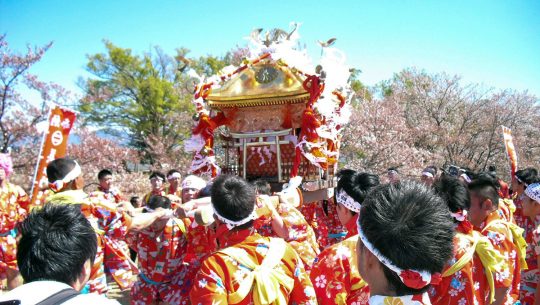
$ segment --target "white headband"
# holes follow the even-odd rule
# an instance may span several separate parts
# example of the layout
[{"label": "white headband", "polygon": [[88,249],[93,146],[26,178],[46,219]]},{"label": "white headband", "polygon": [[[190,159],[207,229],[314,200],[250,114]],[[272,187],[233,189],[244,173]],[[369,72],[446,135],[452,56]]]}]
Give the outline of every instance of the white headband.
[{"label": "white headband", "polygon": [[185,178],[182,182],[181,187],[183,189],[188,189],[190,188],[199,190],[203,189],[206,185],[206,182],[201,178],[196,176],[190,175]]},{"label": "white headband", "polygon": [[452,217],[458,221],[461,222],[467,219],[467,210],[459,210],[458,212],[452,213],[451,214]]},{"label": "white headband", "polygon": [[257,218],[257,213],[256,215],[255,207],[254,209],[246,218],[236,221],[230,220],[224,217],[218,213],[216,209],[214,209],[214,213],[218,219],[219,220],[224,223],[225,223],[228,229],[231,230],[235,227],[237,227],[245,224]]},{"label": "white headband", "polygon": [[470,183],[471,183],[472,180],[471,179],[467,174],[464,173],[459,176],[464,179],[465,182]]},{"label": "white headband", "polygon": [[[165,210],[165,214],[164,217],[167,218],[174,218],[174,211],[171,209],[163,209]],[[156,212],[156,210],[148,207],[144,207],[145,210],[150,213]]]},{"label": "white headband", "polygon": [[176,178],[180,179],[181,177],[180,173],[176,172],[173,173],[166,178],[169,180]]},{"label": "white headband", "polygon": [[530,198],[534,201],[536,201],[539,205],[540,203],[540,183],[532,183],[534,184],[530,184],[526,189],[524,193]]},{"label": "white headband", "polygon": [[426,171],[421,173],[423,174],[421,175],[426,176],[432,178],[435,176],[431,173]]},{"label": "white headband", "polygon": [[527,183],[523,182],[516,174],[515,176],[516,180],[521,184],[525,185],[526,188],[528,186]]},{"label": "white headband", "polygon": [[354,212],[359,213],[361,208],[361,204],[356,201],[351,197],[342,189],[336,194],[336,201],[341,204],[345,206],[348,209]]},{"label": "white headband", "polygon": [[57,180],[49,183],[49,188],[55,192],[57,192],[61,190],[65,187],[65,185],[74,180],[81,175],[82,171],[80,166],[79,165],[75,160],[75,167],[62,179]]},{"label": "white headband", "polygon": [[359,223],[358,227],[358,231],[359,237],[364,245],[380,262],[398,275],[400,279],[407,287],[415,289],[420,289],[432,283],[435,284],[439,282],[441,278],[439,273],[436,273],[432,276],[431,272],[425,271],[421,271],[410,269],[405,270],[398,267],[391,262],[391,260],[386,257],[382,254],[369,242],[364,234]]}]

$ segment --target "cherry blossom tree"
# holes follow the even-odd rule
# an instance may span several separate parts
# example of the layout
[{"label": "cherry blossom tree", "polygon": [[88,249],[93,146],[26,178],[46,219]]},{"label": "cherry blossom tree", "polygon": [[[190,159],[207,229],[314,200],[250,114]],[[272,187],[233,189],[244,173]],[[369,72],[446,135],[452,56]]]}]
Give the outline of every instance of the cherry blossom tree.
[{"label": "cherry blossom tree", "polygon": [[66,104],[72,95],[62,87],[56,84],[40,81],[37,76],[30,73],[31,67],[42,59],[47,50],[51,47],[53,43],[49,43],[42,47],[27,45],[25,53],[16,52],[10,49],[5,35],[1,35],[0,40],[0,152],[11,152],[14,164],[15,174],[12,178],[13,181],[26,187],[30,185],[31,178],[41,142],[41,136],[36,127],[45,120],[48,112],[48,103]]}]

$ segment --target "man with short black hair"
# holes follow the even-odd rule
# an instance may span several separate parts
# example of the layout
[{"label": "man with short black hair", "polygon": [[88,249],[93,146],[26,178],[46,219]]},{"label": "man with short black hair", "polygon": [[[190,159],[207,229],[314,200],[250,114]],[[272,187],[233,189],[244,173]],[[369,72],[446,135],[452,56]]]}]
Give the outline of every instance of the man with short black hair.
[{"label": "man with short black hair", "polygon": [[501,272],[496,272],[495,282],[496,294],[494,304],[513,304],[519,300],[519,289],[521,268],[525,265],[525,250],[526,244],[522,236],[523,230],[508,220],[499,206],[498,181],[493,177],[486,174],[479,174],[468,186],[470,193],[471,203],[469,211],[469,218],[475,229],[488,238],[495,249],[505,258],[504,267]]},{"label": "man with short black hair", "polygon": [[319,304],[351,304],[366,305],[369,298],[369,288],[366,283],[360,276],[356,262],[356,249],[358,238],[358,215],[369,191],[380,183],[378,176],[373,174],[358,172],[348,169],[344,169],[338,172],[338,181],[335,198],[339,220],[347,230],[347,235],[344,240],[327,248],[318,256],[310,274],[315,290]]},{"label": "man with short black hair", "polygon": [[151,191],[144,196],[142,201],[141,202],[141,206],[143,207],[147,205],[149,201],[151,196],[156,195],[162,196],[166,196],[166,192],[164,190],[165,175],[162,173],[158,171],[154,171],[150,174],[149,178],[151,186]]},{"label": "man with short black hair", "polygon": [[245,180],[236,176],[219,176],[214,182],[212,189],[212,203],[215,213],[217,228],[217,238],[222,249],[214,253],[204,261],[195,279],[190,295],[192,304],[308,304],[316,304],[315,293],[310,280],[299,257],[290,245],[278,238],[263,237],[255,232],[253,228],[253,221],[255,217],[255,208],[256,194],[254,188]]},{"label": "man with short black hair", "polygon": [[[167,196],[151,196],[145,209],[149,212],[161,213],[161,216],[147,226],[136,231],[130,231],[127,238],[129,245],[136,250],[139,256],[139,271],[138,280],[131,289],[131,304],[138,305],[155,304],[161,302],[168,304],[181,304],[181,300],[187,298],[187,292],[182,293],[182,289],[187,290],[190,286],[186,287],[183,285],[189,285],[187,280],[173,284],[173,277],[183,272],[187,272],[192,269],[184,265],[187,244],[186,231],[190,223],[189,218],[179,219],[175,218],[171,209],[171,201]],[[193,269],[191,277],[195,275]]]},{"label": "man with short black hair", "polygon": [[516,209],[514,213],[514,219],[517,225],[523,228],[527,231],[531,231],[535,229],[535,228],[531,221],[528,217],[524,216],[522,212],[523,208],[523,197],[522,195],[527,187],[538,179],[538,171],[534,168],[531,167],[517,170],[511,182],[512,196],[513,201],[515,205]]},{"label": "man with short black hair", "polygon": [[391,167],[387,169],[387,173],[388,181],[391,183],[396,183],[400,181],[400,174],[397,168],[395,167]]},{"label": "man with short black hair", "polygon": [[425,184],[431,187],[437,178],[437,168],[434,166],[428,166],[422,170],[421,177],[421,181]]},{"label": "man with short black hair", "polygon": [[40,304],[117,304],[119,303],[96,294],[79,294],[80,290],[84,287],[90,276],[92,264],[97,252],[97,239],[93,228],[90,223],[81,212],[79,205],[54,204],[48,203],[43,208],[34,209],[20,227],[21,237],[17,256],[19,269],[25,284],[0,297],[0,301],[19,300],[21,305]]},{"label": "man with short black hair", "polygon": [[431,304],[426,292],[431,284],[437,284],[440,280],[440,273],[448,260],[451,256],[453,248],[454,225],[450,218],[450,214],[443,201],[430,189],[420,183],[409,181],[380,185],[372,190],[362,205],[359,218],[359,236],[357,249],[358,265],[360,274],[370,287],[370,296],[369,304],[373,305],[392,304]]},{"label": "man with short black hair", "polygon": [[113,186],[113,174],[110,170],[106,169],[102,169],[98,174],[98,190],[91,193],[89,196],[93,198],[95,197],[117,204],[122,201],[122,197],[119,190]]},{"label": "man with short black hair", "polygon": [[108,289],[104,268],[104,262],[113,278],[122,289],[128,289],[132,283],[132,273],[136,272],[137,268],[121,245],[118,240],[123,239],[129,228],[135,229],[149,222],[153,222],[155,217],[159,217],[153,213],[139,215],[133,219],[126,213],[117,209],[115,205],[109,202],[90,197],[83,191],[84,181],[81,168],[75,160],[67,158],[61,158],[51,161],[47,167],[47,174],[49,181],[49,187],[52,193],[45,201],[66,204],[76,204],[80,205],[81,210],[93,225],[99,241],[97,254],[92,270],[91,278],[87,284],[89,292],[105,293]]},{"label": "man with short black hair", "polygon": [[467,218],[467,210],[470,206],[469,192],[466,185],[456,177],[448,176],[442,176],[434,185],[434,190],[446,203],[456,225],[455,230],[453,258],[445,266],[441,283],[432,287],[429,292],[433,305],[459,304],[460,302],[466,304],[490,304],[494,301],[495,295],[494,279],[501,266],[504,265],[504,258],[494,249],[489,240],[478,232],[473,230],[473,227]]},{"label": "man with short black hair", "polygon": [[169,186],[167,194],[176,196],[181,199],[182,188],[180,187],[181,185],[181,181],[182,177],[180,173],[177,169],[172,169],[167,172],[167,181],[169,182]]}]

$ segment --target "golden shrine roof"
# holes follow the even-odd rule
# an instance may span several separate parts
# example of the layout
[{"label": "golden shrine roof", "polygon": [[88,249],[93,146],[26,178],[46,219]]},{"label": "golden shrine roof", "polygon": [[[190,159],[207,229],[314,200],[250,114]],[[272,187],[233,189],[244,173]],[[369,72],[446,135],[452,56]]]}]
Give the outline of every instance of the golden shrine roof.
[{"label": "golden shrine roof", "polygon": [[289,104],[305,103],[309,98],[309,94],[303,87],[303,82],[305,78],[302,74],[286,65],[268,58],[261,61],[248,67],[224,82],[220,88],[213,89],[207,97],[208,104],[213,108],[250,107],[259,106]]}]

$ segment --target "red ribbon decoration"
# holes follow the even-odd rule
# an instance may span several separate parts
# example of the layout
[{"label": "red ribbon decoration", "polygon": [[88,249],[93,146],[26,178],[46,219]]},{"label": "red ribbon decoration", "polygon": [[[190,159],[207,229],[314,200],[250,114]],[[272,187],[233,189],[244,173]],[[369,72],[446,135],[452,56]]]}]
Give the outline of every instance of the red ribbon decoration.
[{"label": "red ribbon decoration", "polygon": [[[320,78],[315,75],[310,75],[303,81],[303,88],[308,92],[310,96],[302,117],[302,129],[298,138],[300,142],[305,137],[308,142],[315,142],[319,139],[316,129],[321,126],[320,120],[316,117],[312,107],[314,103],[320,96],[324,89],[324,83],[321,84]],[[295,150],[295,158],[291,172],[291,177],[297,176],[301,160],[302,151],[298,145]],[[323,156],[319,149],[315,148],[312,152],[318,156]],[[319,164],[324,168],[327,164]]]}]

